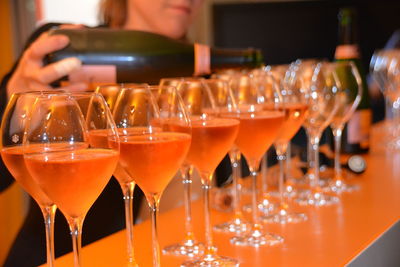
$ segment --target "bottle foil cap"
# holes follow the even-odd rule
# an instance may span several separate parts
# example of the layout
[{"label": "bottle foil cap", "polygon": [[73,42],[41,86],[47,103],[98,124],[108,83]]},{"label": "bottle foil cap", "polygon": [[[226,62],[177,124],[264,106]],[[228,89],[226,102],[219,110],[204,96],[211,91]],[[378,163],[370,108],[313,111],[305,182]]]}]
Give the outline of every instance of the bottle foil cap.
[{"label": "bottle foil cap", "polygon": [[359,58],[360,56],[358,45],[352,44],[347,44],[345,45],[341,45],[337,46],[335,53],[335,58],[338,59],[350,59]]},{"label": "bottle foil cap", "polygon": [[210,47],[206,45],[200,44],[195,44],[194,47],[194,51],[195,55],[194,56],[195,60],[194,71],[194,76],[204,75],[205,74],[209,74],[211,71],[210,62],[211,64],[210,53]]},{"label": "bottle foil cap", "polygon": [[367,166],[366,162],[363,157],[362,157],[358,155],[354,155],[350,157],[348,161],[348,165],[349,169],[356,173],[361,173],[365,171]]}]

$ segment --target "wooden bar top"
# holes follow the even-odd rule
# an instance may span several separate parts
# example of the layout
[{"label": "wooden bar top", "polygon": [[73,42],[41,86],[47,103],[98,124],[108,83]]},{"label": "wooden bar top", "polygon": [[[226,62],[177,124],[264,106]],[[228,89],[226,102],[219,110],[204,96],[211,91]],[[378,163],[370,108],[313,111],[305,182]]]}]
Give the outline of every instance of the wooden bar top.
[{"label": "wooden bar top", "polygon": [[[369,154],[364,156],[368,167],[364,173],[351,180],[360,186],[360,191],[341,194],[339,204],[326,207],[306,207],[294,206],[295,210],[307,213],[308,221],[301,223],[284,225],[268,224],[264,226],[270,231],[282,235],[285,239],[282,245],[271,247],[252,248],[232,246],[229,242],[230,234],[214,233],[214,240],[219,249],[219,254],[232,257],[238,259],[242,267],[267,266],[342,266],[347,264],[399,220],[400,216],[400,153],[389,152],[377,148],[381,141],[375,128],[375,132],[372,139],[374,145]],[[127,266],[126,262],[125,231],[120,231],[83,248],[82,257],[84,267],[92,267]],[[184,232],[184,211],[182,207],[159,215],[159,238],[161,247],[182,240]],[[151,266],[151,237],[150,220],[135,226],[135,248],[136,258],[140,266]],[[193,202],[194,223],[195,233],[198,239],[204,241],[203,226],[203,216],[202,201]],[[184,257],[162,256],[162,266],[177,266],[186,259]],[[232,215],[228,213],[217,212],[213,210],[211,215],[213,224],[229,220]],[[73,258],[71,253],[56,259],[56,267],[73,266]]]}]

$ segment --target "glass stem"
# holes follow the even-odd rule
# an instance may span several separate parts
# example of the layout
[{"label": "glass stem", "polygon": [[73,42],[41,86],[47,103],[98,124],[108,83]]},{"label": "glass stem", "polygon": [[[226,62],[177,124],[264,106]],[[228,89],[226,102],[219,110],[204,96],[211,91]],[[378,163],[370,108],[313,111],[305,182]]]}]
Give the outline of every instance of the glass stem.
[{"label": "glass stem", "polygon": [[259,162],[253,162],[253,163],[249,165],[250,174],[252,178],[252,210],[253,224],[253,228],[256,229],[260,229],[261,227],[259,218],[258,213],[258,201],[257,182],[257,166],[259,166]]},{"label": "glass stem", "polygon": [[284,197],[285,189],[285,184],[286,166],[287,154],[286,154],[288,146],[288,143],[280,143],[275,145],[276,149],[277,157],[279,164],[279,181],[278,188],[279,186],[280,204],[280,209],[286,209],[285,196]]},{"label": "glass stem", "polygon": [[265,197],[267,196],[268,192],[268,183],[267,179],[268,163],[267,154],[264,154],[264,155],[261,161],[261,178],[262,186],[261,184],[262,190],[262,196]]},{"label": "glass stem", "polygon": [[306,176],[310,184],[312,184],[314,181],[314,176],[313,172],[315,163],[315,159],[312,157],[314,157],[312,141],[311,140],[312,136],[310,131],[306,129],[307,137],[307,172]]},{"label": "glass stem", "polygon": [[393,133],[392,133],[394,138],[396,139],[399,138],[400,134],[400,98],[399,98],[392,102],[393,123],[394,125]]},{"label": "glass stem", "polygon": [[184,196],[185,220],[185,226],[186,234],[185,241],[188,242],[192,242],[194,239],[194,235],[192,223],[191,204],[191,187],[192,181],[193,167],[194,166],[190,165],[188,166],[184,166],[184,167],[182,171],[183,177],[182,184],[183,182]]},{"label": "glass stem", "polygon": [[210,192],[211,186],[210,181],[212,181],[212,174],[210,175],[205,175],[202,186],[203,190],[204,208],[205,228],[206,248],[205,255],[214,255],[216,251],[215,247],[213,245],[213,241],[211,228],[212,228],[211,224],[210,213]]},{"label": "glass stem", "polygon": [[334,145],[335,149],[334,154],[334,179],[337,183],[337,181],[341,181],[343,180],[340,159],[341,140],[342,134],[342,127],[337,127],[339,128],[332,129],[332,130],[334,137]]},{"label": "glass stem", "polygon": [[152,241],[153,263],[153,267],[160,267],[161,263],[160,249],[158,239],[158,234],[157,227],[158,221],[159,201],[161,196],[157,194],[153,194],[147,198],[151,214],[152,234]]},{"label": "glass stem", "polygon": [[129,263],[135,263],[134,250],[133,226],[133,196],[134,192],[135,184],[134,182],[131,182],[121,185],[123,191],[123,195],[125,211],[126,236],[127,240],[127,258]]},{"label": "glass stem", "polygon": [[82,266],[81,261],[81,245],[82,227],[84,219],[84,218],[79,217],[77,218],[70,218],[69,221],[69,225],[71,233],[72,239],[73,248],[74,260],[74,267],[80,267]]},{"label": "glass stem", "polygon": [[240,162],[241,160],[241,156],[240,151],[236,149],[232,149],[229,153],[230,159],[232,166],[232,178],[234,190],[234,217],[235,221],[240,221],[242,218],[242,214],[240,205],[241,201],[240,199],[241,197],[241,186],[239,180],[241,176],[241,166]]},{"label": "glass stem", "polygon": [[392,102],[388,96],[385,96],[385,119],[386,121],[390,121],[393,117]]},{"label": "glass stem", "polygon": [[320,139],[319,135],[315,135],[311,137],[311,139],[312,149],[314,157],[313,159],[314,163],[314,180],[311,184],[314,191],[314,193],[318,193],[321,191],[319,177],[319,145]]},{"label": "glass stem", "polygon": [[46,240],[46,248],[47,266],[52,267],[54,266],[54,222],[55,214],[57,209],[56,205],[48,205],[44,206],[40,205],[40,208],[42,212],[44,219],[45,226]]},{"label": "glass stem", "polygon": [[313,169],[314,165],[313,158],[313,149],[311,139],[310,133],[308,131],[307,133],[307,137],[308,135],[307,142],[307,160],[308,168],[309,170]]},{"label": "glass stem", "polygon": [[280,167],[279,176],[279,182],[278,187],[279,185],[280,204],[281,210],[284,206],[284,185],[284,167],[285,163],[286,155],[282,154],[284,155],[279,155],[277,156],[279,163]]},{"label": "glass stem", "polygon": [[286,150],[286,156],[285,163],[286,161],[285,167],[286,169],[285,174],[286,182],[291,182],[291,173],[290,169],[291,163],[291,144],[290,141],[287,145]]}]

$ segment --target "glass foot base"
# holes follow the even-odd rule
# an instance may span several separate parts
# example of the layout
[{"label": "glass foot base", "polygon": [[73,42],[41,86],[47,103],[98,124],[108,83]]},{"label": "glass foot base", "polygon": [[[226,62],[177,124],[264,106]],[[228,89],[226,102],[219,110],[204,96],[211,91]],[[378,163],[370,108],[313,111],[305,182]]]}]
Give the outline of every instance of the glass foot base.
[{"label": "glass foot base", "polygon": [[[265,214],[269,214],[275,210],[276,210],[277,206],[279,206],[275,203],[267,202],[263,202],[259,204],[258,203],[258,208],[261,213]],[[252,205],[250,204],[243,206],[243,211],[249,213],[253,212],[252,211]]]},{"label": "glass foot base", "polygon": [[396,138],[398,139],[391,140],[387,145],[387,149],[390,151],[400,151],[400,138]]},{"label": "glass foot base", "polygon": [[228,257],[215,255],[204,255],[204,256],[198,259],[183,262],[180,267],[223,267],[221,266],[228,267],[234,267],[239,266],[239,262],[236,260]]},{"label": "glass foot base", "polygon": [[139,267],[139,266],[136,262],[136,260],[135,262],[132,258],[132,260],[128,259],[127,267]]},{"label": "glass foot base", "polygon": [[260,230],[256,230],[256,231],[251,232],[246,235],[238,236],[236,236],[230,239],[230,242],[235,245],[240,246],[260,247],[261,246],[271,246],[279,244],[283,242],[283,238],[280,236],[275,234],[269,233],[264,233],[264,232]]},{"label": "glass foot base", "polygon": [[335,204],[339,202],[339,200],[337,197],[328,195],[320,192],[304,195],[294,200],[301,205],[321,206],[325,206]]},{"label": "glass foot base", "polygon": [[306,221],[308,219],[306,215],[303,213],[290,213],[285,210],[282,210],[278,212],[280,213],[273,214],[266,216],[262,216],[261,219],[263,222],[272,223],[278,223],[282,224],[291,223],[297,223]]},{"label": "glass foot base", "polygon": [[213,228],[213,230],[217,232],[230,233],[235,233],[240,235],[240,234],[248,232],[251,228],[251,224],[243,220],[239,219],[235,219],[233,220],[216,225]]},{"label": "glass foot base", "polygon": [[360,187],[357,185],[347,184],[342,181],[335,181],[331,183],[330,183],[327,188],[323,188],[326,190],[326,189],[330,191],[331,192],[337,193],[339,194],[345,192],[351,192],[359,190]]},{"label": "glass foot base", "polygon": [[[285,198],[293,198],[299,195],[304,194],[309,192],[309,190],[308,189],[296,188],[292,187],[288,188],[289,187],[285,188],[284,195]],[[278,191],[271,191],[270,194],[272,197],[279,198],[280,196],[280,192]]]},{"label": "glass foot base", "polygon": [[170,245],[166,247],[162,250],[163,254],[168,255],[180,256],[195,257],[203,254],[205,250],[205,246],[201,243],[194,240],[186,240],[185,242]]},{"label": "glass foot base", "polygon": [[308,178],[303,177],[301,178],[296,178],[291,180],[292,183],[296,186],[307,186],[308,184]]},{"label": "glass foot base", "polygon": [[[315,178],[314,174],[310,173],[307,173],[301,178],[291,180],[292,183],[297,187],[307,187],[315,184]],[[327,185],[328,182],[329,184],[330,178],[324,176],[319,178],[319,186],[323,187]],[[326,173],[325,175],[331,176],[331,173]]]}]

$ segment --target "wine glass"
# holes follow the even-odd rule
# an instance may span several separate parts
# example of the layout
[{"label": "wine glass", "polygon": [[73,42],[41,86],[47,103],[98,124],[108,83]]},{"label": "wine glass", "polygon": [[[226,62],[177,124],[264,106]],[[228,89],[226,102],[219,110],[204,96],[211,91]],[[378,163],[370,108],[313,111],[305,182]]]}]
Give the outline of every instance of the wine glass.
[{"label": "wine glass", "polygon": [[[192,224],[191,201],[191,191],[192,181],[194,166],[186,161],[182,165],[180,169],[182,177],[182,181],[184,194],[185,225],[185,235],[184,239],[178,243],[171,244],[163,248],[163,253],[168,255],[186,256],[193,257],[204,253],[204,244],[197,241],[194,233]],[[164,78],[160,80],[159,87],[169,86],[178,87],[180,83],[186,79],[193,80],[197,79],[202,80],[202,78],[180,77],[174,78]]]},{"label": "wine glass", "polygon": [[[282,97],[279,90],[280,85],[282,84],[286,74],[289,65],[285,64],[269,66],[268,64],[262,71],[258,73],[257,77],[259,86],[262,94],[265,99],[264,108],[267,110],[274,110],[278,109],[278,104],[282,101]],[[278,195],[279,197],[279,192],[272,191],[268,190],[267,173],[267,154],[265,154],[262,160],[261,166],[262,188],[262,199],[259,205],[259,209],[265,214],[267,215],[274,211],[277,207],[276,203],[271,201],[271,196]],[[288,156],[286,162],[288,163],[285,165],[289,166],[290,162],[290,141],[287,147],[287,152]],[[287,194],[289,195],[294,192],[294,188],[288,185],[285,189]],[[286,182],[289,183],[289,173],[287,173],[286,178]]]},{"label": "wine glass", "polygon": [[[159,85],[162,86],[171,86],[178,87],[179,83],[185,79],[190,77],[169,77],[171,78],[164,78],[160,79]],[[190,79],[195,79],[193,78],[191,76]],[[203,78],[198,78],[201,79]]]},{"label": "wine glass", "polygon": [[392,103],[393,117],[394,126],[393,133],[393,139],[390,143],[390,147],[396,150],[400,150],[400,50],[397,50],[390,63],[388,71],[388,82],[390,91],[389,91],[388,95]]},{"label": "wine glass", "polygon": [[[265,71],[270,72],[278,87],[282,84],[287,83],[292,69],[294,66],[293,62],[290,64],[284,64],[268,66],[265,69]],[[291,151],[291,144],[289,140],[286,150],[286,157],[285,190],[285,194],[289,196],[293,196],[297,193],[293,184],[293,182],[298,181],[292,176]]]},{"label": "wine glass", "polygon": [[71,231],[74,254],[74,266],[81,266],[81,259],[80,255],[82,227],[85,216],[90,208],[110,179],[118,161],[119,153],[119,141],[117,131],[110,112],[104,99],[101,95],[93,93],[75,95],[67,94],[53,94],[41,95],[37,97],[33,106],[30,118],[26,126],[26,132],[23,142],[23,148],[24,160],[29,173],[44,192],[57,206],[67,219]]},{"label": "wine glass", "polygon": [[385,147],[391,149],[400,148],[400,139],[396,135],[396,130],[398,127],[398,123],[400,120],[399,97],[396,88],[395,83],[392,82],[394,77],[399,76],[392,73],[396,73],[396,66],[398,66],[400,49],[382,49],[374,52],[370,62],[370,71],[374,79],[377,83],[385,99],[385,130],[387,130],[387,134],[385,137]]},{"label": "wine glass", "polygon": [[106,101],[108,106],[112,113],[112,111],[119,92],[121,89],[121,85],[119,84],[103,84],[105,85],[100,85],[96,87],[95,92],[99,93],[103,96]]},{"label": "wine glass", "polygon": [[[281,130],[274,143],[279,164],[279,195],[280,199],[279,203],[279,207],[277,211],[262,217],[263,221],[285,224],[286,223],[295,223],[305,221],[308,217],[302,213],[291,212],[288,201],[286,199],[285,191],[288,193],[293,193],[294,189],[290,185],[285,187],[285,182],[290,168],[287,168],[287,149],[293,136],[297,133],[304,121],[308,115],[308,104],[305,92],[299,88],[284,80],[281,74],[281,80],[276,89],[279,93],[279,96],[278,109],[285,113],[284,121]],[[286,188],[292,188],[289,190]]]},{"label": "wine glass", "polygon": [[[268,94],[275,90],[272,85],[275,81],[273,81],[273,77],[267,74],[264,68],[259,68],[249,71],[229,70],[212,75],[214,77],[228,81],[231,90],[237,103],[240,103],[240,106],[247,103],[261,104],[266,107],[267,106],[271,107],[270,103],[266,103],[272,99]],[[246,192],[251,194],[252,190],[244,187],[244,183],[240,183],[240,179],[242,176],[242,167],[241,154],[237,146],[235,145],[229,154],[232,166],[232,180],[235,185],[235,194],[236,202],[240,204],[240,197],[242,193]],[[265,153],[261,161],[260,173],[262,188],[262,199],[257,207],[264,213],[267,213],[271,211],[275,208],[275,203],[271,202],[267,186],[267,156]],[[241,211],[237,210],[233,222],[235,224],[224,224],[217,230],[224,231],[234,232],[238,235],[248,230],[250,226],[246,220],[242,216]],[[252,204],[243,206],[243,210],[250,213],[252,212]],[[259,93],[259,90],[265,92],[265,96]],[[272,103],[272,110],[274,107],[274,103]]]},{"label": "wine glass", "polygon": [[383,51],[381,56],[383,61],[382,65],[383,70],[377,72],[375,76],[380,76],[383,81],[383,86],[381,86],[382,90],[387,102],[390,106],[392,114],[392,119],[389,127],[390,139],[387,145],[388,148],[396,150],[400,149],[400,125],[399,127],[400,119],[400,96],[399,83],[400,53],[400,49],[392,49],[394,50]]},{"label": "wine glass", "polygon": [[122,87],[123,88],[128,88],[139,87],[148,86],[148,84],[144,83],[121,83],[117,84],[102,84],[97,86],[95,90],[95,92],[99,93],[103,96],[107,103],[111,112],[112,112],[119,93]]},{"label": "wine glass", "polygon": [[[233,198],[234,217],[232,220],[218,224],[213,227],[214,231],[229,233],[241,234],[248,231],[251,225],[244,218],[241,207],[241,195],[240,197],[241,185],[239,180],[241,177],[240,164],[241,158],[241,154],[238,147],[234,144],[228,153],[232,168]],[[230,80],[224,79],[213,78],[202,81],[209,89],[215,101],[215,107],[214,112],[216,116],[224,118],[230,118],[235,117],[237,110],[237,106],[235,98],[230,85]]]},{"label": "wine glass", "polygon": [[192,143],[186,160],[190,164],[194,165],[199,172],[202,184],[204,198],[205,232],[206,237],[205,250],[204,254],[197,259],[186,261],[181,266],[237,266],[237,261],[230,258],[218,255],[213,244],[211,223],[210,218],[210,190],[214,171],[220,162],[224,157],[232,146],[236,137],[239,126],[239,121],[232,119],[220,118],[215,115],[216,104],[209,87],[202,80],[196,79],[186,79],[179,84],[178,91],[182,98],[190,116],[192,125]]},{"label": "wine glass", "polygon": [[240,124],[239,131],[235,141],[235,145],[240,153],[244,155],[248,164],[252,181],[252,224],[248,232],[239,232],[231,239],[231,243],[242,246],[250,246],[257,247],[265,245],[272,245],[280,243],[284,240],[279,236],[265,232],[259,218],[257,179],[258,170],[262,157],[277,137],[284,122],[284,116],[283,112],[277,111],[265,110],[265,98],[259,87],[258,81],[253,74],[237,74],[231,78],[230,85],[238,106],[239,107],[226,114],[221,115],[240,120]]},{"label": "wine glass", "polygon": [[[1,155],[5,165],[16,180],[23,188],[38,204],[43,215],[45,224],[47,265],[51,267],[54,266],[54,218],[57,207],[54,203],[42,190],[36,183],[28,171],[23,159],[23,145],[22,145],[26,123],[29,118],[32,107],[36,99],[37,92],[29,93],[16,93],[11,96],[4,113],[1,125]],[[46,92],[42,92],[44,95]]]},{"label": "wine glass", "polygon": [[185,112],[184,105],[173,87],[151,87],[145,88],[123,88],[118,96],[114,111],[114,118],[120,134],[121,146],[120,164],[144,193],[151,212],[152,226],[152,238],[153,266],[160,266],[160,254],[157,229],[157,221],[160,199],[165,188],[182,165],[190,146],[191,140],[191,128],[190,121]]},{"label": "wine glass", "polygon": [[[311,86],[313,75],[315,68],[319,62],[324,61],[319,59],[298,59],[291,63],[286,74],[284,79],[284,83],[288,86],[296,87],[299,91],[307,95],[308,91]],[[293,183],[304,186],[314,179],[314,166],[311,139],[307,129],[303,124],[305,130],[307,135],[307,171],[303,178],[297,179],[291,179],[288,186],[285,187],[288,192],[293,192]],[[305,193],[304,189],[298,191]]]},{"label": "wine glass", "polygon": [[[123,195],[125,214],[126,235],[127,243],[127,259],[129,266],[133,267],[138,266],[135,259],[134,246],[133,207],[134,194],[135,184],[134,180],[124,169],[120,164],[118,164],[113,174],[113,175],[117,180],[121,188]],[[96,88],[96,92],[102,94],[106,101],[112,113],[113,112],[117,98],[123,87],[124,88],[145,88],[149,86],[144,83],[120,83],[122,84],[117,84],[101,85]]]},{"label": "wine glass", "polygon": [[[240,201],[240,197],[242,193],[248,193],[252,190],[245,187],[245,183],[242,182],[240,178],[243,176],[242,171],[242,156],[239,150],[236,154],[235,151],[232,155],[232,150],[230,150],[229,157],[231,162],[232,168],[232,181],[234,184],[236,179],[235,193],[234,193],[237,197],[237,201],[241,202]],[[233,87],[231,81],[233,77],[238,77],[242,74],[246,74],[245,70],[231,69],[223,69],[211,75],[211,78],[216,79],[220,79],[228,82],[229,88],[237,102],[237,97],[241,94],[233,91],[239,90],[239,86]],[[251,205],[245,205],[242,209],[246,211],[251,212]],[[245,222],[243,222],[242,226],[236,229],[240,231],[245,229]],[[255,68],[254,72],[258,72],[260,70]],[[237,149],[236,145],[231,149]],[[232,231],[235,228],[231,228]]]},{"label": "wine glass", "polygon": [[387,120],[389,119],[391,112],[392,107],[392,103],[391,99],[388,94],[390,92],[391,86],[389,82],[389,70],[392,60],[396,58],[400,53],[400,49],[379,49],[374,52],[371,58],[370,63],[370,72],[372,76],[377,83],[382,93],[385,98],[386,106],[385,115]]},{"label": "wine glass", "polygon": [[[358,186],[345,183],[341,168],[340,157],[341,138],[343,129],[345,124],[350,118],[361,101],[362,93],[362,84],[361,77],[354,63],[352,62],[341,61],[336,63],[331,63],[329,72],[331,71],[336,83],[338,92],[337,93],[338,104],[339,106],[330,124],[334,137],[334,176],[333,180],[329,182],[328,186],[329,190],[338,193],[348,191],[352,191],[358,188]],[[351,90],[357,87],[357,91]]]},{"label": "wine glass", "polygon": [[[307,89],[308,104],[309,110],[304,125],[310,139],[313,155],[313,166],[314,168],[313,177],[310,182],[311,190],[310,192],[305,193],[297,198],[296,201],[303,205],[323,206],[337,203],[339,198],[323,193],[319,179],[319,145],[322,134],[324,130],[331,122],[339,107],[337,94],[338,89],[331,71],[331,63],[327,62],[320,62],[315,65],[310,81],[310,87],[301,85],[301,87]],[[301,81],[301,73],[298,71],[299,78]]]}]

